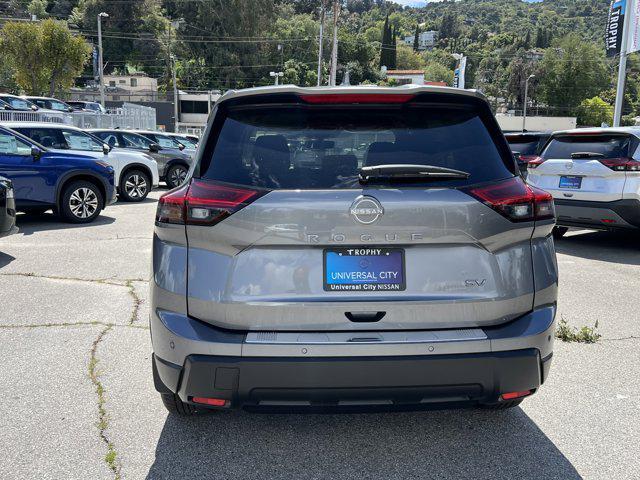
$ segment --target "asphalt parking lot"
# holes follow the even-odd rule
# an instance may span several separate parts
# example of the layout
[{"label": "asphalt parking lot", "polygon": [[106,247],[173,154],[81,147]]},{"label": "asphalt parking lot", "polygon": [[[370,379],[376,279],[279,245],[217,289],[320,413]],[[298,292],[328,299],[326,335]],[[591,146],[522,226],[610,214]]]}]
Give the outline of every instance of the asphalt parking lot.
[{"label": "asphalt parking lot", "polygon": [[640,478],[640,311],[638,304],[640,281],[640,236],[580,231],[571,233],[557,244],[561,281],[559,314],[573,326],[598,324],[602,339],[593,345],[557,342],[550,379],[538,394],[511,411],[445,410],[421,412],[327,415],[291,415],[227,413],[184,419],[168,416],[151,382],[147,297],[154,212],[158,191],[141,204],[114,204],[93,225],[76,226],[60,223],[50,214],[38,217],[19,216],[20,233],[0,240],[0,343],[3,352],[0,373],[0,478],[32,479],[281,478],[416,478],[623,479]]}]

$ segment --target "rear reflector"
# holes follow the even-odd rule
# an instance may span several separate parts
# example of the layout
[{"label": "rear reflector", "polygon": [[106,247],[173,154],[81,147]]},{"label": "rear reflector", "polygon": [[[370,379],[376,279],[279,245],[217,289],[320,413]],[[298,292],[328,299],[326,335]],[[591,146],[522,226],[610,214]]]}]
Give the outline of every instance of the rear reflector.
[{"label": "rear reflector", "polygon": [[533,391],[531,390],[526,390],[528,391],[511,392],[507,393],[503,393],[500,397],[500,399],[504,401],[509,400],[511,400],[524,397],[531,395]]},{"label": "rear reflector", "polygon": [[631,158],[626,158],[597,159],[600,163],[615,171],[633,171],[640,172],[640,161],[635,160]]},{"label": "rear reflector", "polygon": [[465,192],[481,201],[485,204],[510,220],[515,222],[539,220],[555,218],[555,212],[553,198],[548,192],[526,184],[519,176],[487,186],[465,189]]},{"label": "rear reflector", "polygon": [[411,94],[402,94],[381,93],[377,94],[323,94],[301,95],[300,98],[307,103],[316,104],[383,104],[404,103],[412,99],[415,95]]},{"label": "rear reflector", "polygon": [[267,191],[242,188],[195,179],[188,184],[173,190],[160,197],[155,221],[163,223],[199,225],[214,225],[234,213],[243,208],[261,196],[267,193]]},{"label": "rear reflector", "polygon": [[195,403],[203,404],[205,405],[222,407],[226,405],[228,401],[224,399],[215,398],[197,397],[192,397],[192,401]]}]

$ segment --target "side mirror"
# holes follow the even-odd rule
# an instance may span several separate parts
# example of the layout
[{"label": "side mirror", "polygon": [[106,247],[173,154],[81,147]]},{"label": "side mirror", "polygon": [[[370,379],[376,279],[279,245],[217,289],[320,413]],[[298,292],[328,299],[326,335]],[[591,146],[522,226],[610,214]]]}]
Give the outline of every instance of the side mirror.
[{"label": "side mirror", "polygon": [[33,157],[34,161],[38,161],[41,158],[42,154],[42,150],[38,147],[34,145],[34,146],[31,147],[31,156]]},{"label": "side mirror", "polygon": [[103,152],[106,156],[111,151],[111,147],[109,145],[105,143],[102,147],[103,151]]},{"label": "side mirror", "polygon": [[149,146],[149,151],[153,153],[158,153],[161,149],[160,145],[159,145],[155,143],[151,143]]},{"label": "side mirror", "polygon": [[31,108],[31,110],[36,111],[39,109],[36,105],[32,105]]},{"label": "side mirror", "polygon": [[179,144],[179,147],[178,147],[180,151],[183,151],[185,149],[185,145],[181,144]]}]

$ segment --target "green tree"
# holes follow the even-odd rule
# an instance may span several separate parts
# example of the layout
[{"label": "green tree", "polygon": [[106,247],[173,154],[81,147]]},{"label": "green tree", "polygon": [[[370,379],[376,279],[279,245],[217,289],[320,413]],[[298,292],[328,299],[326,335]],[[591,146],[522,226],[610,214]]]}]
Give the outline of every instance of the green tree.
[{"label": "green tree", "polygon": [[42,55],[44,59],[44,64],[49,80],[48,95],[53,96],[58,89],[71,87],[74,81],[82,72],[91,52],[91,48],[82,37],[73,36],[65,24],[51,20],[46,20],[41,23],[42,39]]},{"label": "green tree", "polygon": [[542,100],[552,106],[558,107],[572,111],[585,99],[593,97],[608,86],[610,79],[602,48],[594,43],[587,42],[580,36],[576,34],[570,34],[557,43],[553,47],[546,50],[541,65],[542,72],[540,82]]},{"label": "green tree", "polygon": [[[83,30],[93,31],[97,30],[97,15],[103,11],[110,16],[102,20],[103,37],[103,53],[105,65],[105,71],[109,73],[128,64],[133,66],[138,65],[146,72],[155,77],[164,77],[164,85],[170,83],[169,58],[169,47],[175,47],[176,32],[171,27],[169,20],[164,16],[160,0],[146,0],[114,2],[110,0],[80,0],[69,19]],[[192,15],[179,15],[185,18],[192,18]]]},{"label": "green tree", "polygon": [[316,67],[311,67],[307,64],[293,60],[287,60],[284,65],[283,74],[284,72],[283,81],[284,84],[292,84],[300,86],[315,86],[317,81],[317,72],[313,69]]},{"label": "green tree", "polygon": [[48,16],[46,9],[48,4],[47,0],[31,0],[27,8],[28,13],[35,16],[40,19]]},{"label": "green tree", "polygon": [[382,31],[382,37],[380,57],[380,67],[387,66],[385,67],[391,68],[391,64],[392,60],[391,55],[391,49],[392,35],[391,30],[389,26],[389,17],[387,16],[384,23]]},{"label": "green tree", "polygon": [[410,47],[403,43],[398,43],[396,52],[397,58],[396,68],[402,70],[417,70],[425,68],[426,64],[424,57],[417,53]]},{"label": "green tree", "polygon": [[446,67],[438,63],[433,62],[426,66],[424,75],[425,81],[438,82],[445,82],[449,85],[452,85],[453,81],[454,72]]},{"label": "green tree", "polygon": [[604,123],[608,125],[612,125],[613,119],[613,107],[598,96],[583,100],[578,107],[578,124],[582,126],[588,126],[599,127]]},{"label": "green tree", "polygon": [[0,32],[0,54],[7,68],[11,70],[16,83],[19,87],[32,94],[41,94],[47,89],[47,73],[42,64],[43,60],[41,50],[42,42],[41,28],[38,23],[24,22],[7,22]]},{"label": "green tree", "polygon": [[84,65],[88,59],[91,49],[82,37],[72,35],[66,24],[49,19],[40,23],[20,22],[7,22],[0,33],[0,52],[11,69],[16,82],[19,87],[31,94],[40,94],[47,93],[52,96],[57,89],[70,87],[75,79],[81,74]]},{"label": "green tree", "polygon": [[413,50],[416,52],[418,52],[419,48],[419,41],[420,29],[419,24],[416,24],[415,32],[414,33],[413,46]]},{"label": "green tree", "polygon": [[397,69],[397,36],[396,27],[392,27],[391,40],[390,58],[390,62],[389,69]]}]

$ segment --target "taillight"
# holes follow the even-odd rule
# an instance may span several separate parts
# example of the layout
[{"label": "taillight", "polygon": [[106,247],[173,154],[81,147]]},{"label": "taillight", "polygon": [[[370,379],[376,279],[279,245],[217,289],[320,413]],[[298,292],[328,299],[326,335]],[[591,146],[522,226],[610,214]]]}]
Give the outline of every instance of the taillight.
[{"label": "taillight", "polygon": [[615,171],[640,171],[640,162],[631,158],[626,158],[621,158],[599,159],[599,162],[609,168]]},{"label": "taillight", "polygon": [[163,223],[198,225],[214,225],[252,202],[267,192],[241,187],[235,187],[199,180],[192,180],[191,183],[171,191],[160,197],[155,221]]},{"label": "taillight", "polygon": [[368,93],[352,94],[338,93],[340,94],[317,94],[301,95],[300,98],[307,103],[316,104],[381,104],[404,103],[414,98],[414,94],[383,93],[367,94]]},{"label": "taillight", "polygon": [[547,192],[524,183],[520,177],[515,177],[510,179],[486,186],[466,189],[464,190],[513,222],[539,220],[555,218],[555,213],[553,197]]},{"label": "taillight", "polygon": [[189,184],[185,184],[162,195],[159,199],[156,214],[156,221],[161,223],[184,224],[185,220],[184,209],[186,196],[189,189]]},{"label": "taillight", "polygon": [[520,161],[522,162],[526,162],[528,168],[536,168],[540,165],[546,160],[541,157],[536,155],[521,155],[520,157]]}]

